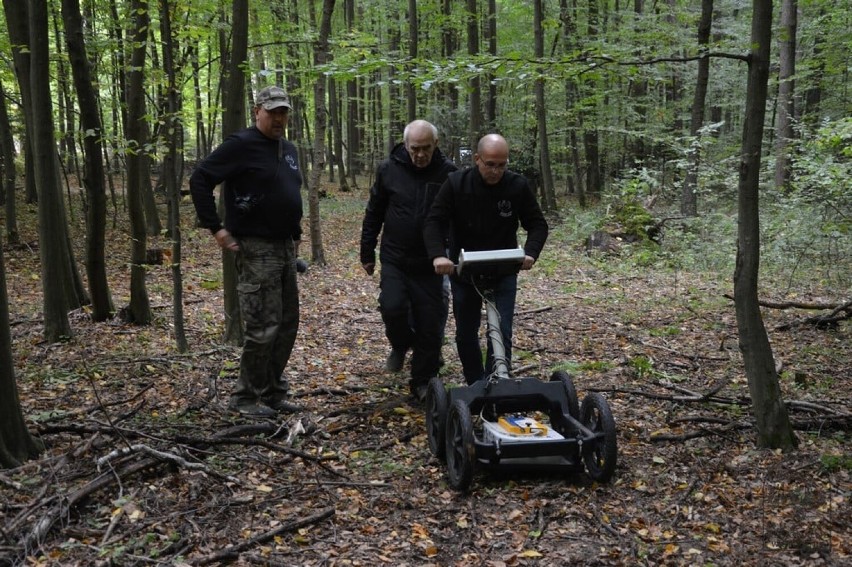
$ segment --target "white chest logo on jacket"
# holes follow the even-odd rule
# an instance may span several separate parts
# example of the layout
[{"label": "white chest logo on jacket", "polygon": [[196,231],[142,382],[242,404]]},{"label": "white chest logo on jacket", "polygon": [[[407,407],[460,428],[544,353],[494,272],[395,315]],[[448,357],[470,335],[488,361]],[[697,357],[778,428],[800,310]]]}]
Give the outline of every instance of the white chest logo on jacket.
[{"label": "white chest logo on jacket", "polygon": [[500,200],[497,205],[498,212],[500,216],[505,218],[509,218],[513,216],[512,207],[511,201],[507,200]]}]

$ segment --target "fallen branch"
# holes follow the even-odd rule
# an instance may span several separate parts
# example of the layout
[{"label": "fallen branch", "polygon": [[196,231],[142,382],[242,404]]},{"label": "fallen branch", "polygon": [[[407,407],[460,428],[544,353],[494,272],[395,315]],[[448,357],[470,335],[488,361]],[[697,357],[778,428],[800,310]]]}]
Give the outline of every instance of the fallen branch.
[{"label": "fallen branch", "polygon": [[284,524],[274,529],[258,535],[244,542],[235,545],[227,549],[203,557],[190,562],[191,565],[206,565],[217,562],[238,559],[241,553],[250,549],[257,545],[263,544],[272,540],[278,535],[288,532],[291,532],[324,520],[336,514],[334,507],[328,507],[310,516]]},{"label": "fallen branch", "polygon": [[0,483],[5,485],[16,490],[20,490],[24,487],[21,484],[1,474],[0,475]]},{"label": "fallen branch", "polygon": [[191,470],[200,470],[212,476],[238,484],[242,482],[235,477],[228,475],[223,475],[211,469],[203,463],[193,463],[175,454],[155,449],[144,444],[135,444],[128,447],[119,448],[100,458],[96,462],[97,469],[99,473],[103,465],[110,462],[114,458],[138,452],[146,453],[159,460],[173,463],[183,468]]},{"label": "fallen branch", "polygon": [[[21,553],[29,553],[42,542],[58,521],[69,516],[74,509],[94,494],[113,485],[123,479],[147,469],[162,464],[163,460],[160,455],[155,457],[150,456],[107,473],[103,473],[67,495],[59,498],[49,497],[48,502],[55,501],[40,518],[35,521],[30,532],[23,537],[18,546]],[[216,434],[207,444],[213,444],[224,437],[234,443],[240,440],[225,436],[244,435],[273,434],[279,429],[274,423],[252,423],[228,428]],[[311,456],[304,453],[293,451],[309,461]],[[216,478],[231,478],[219,473],[211,473]],[[288,447],[276,446],[278,450],[287,451]],[[40,502],[37,507],[45,506],[46,502]],[[254,444],[264,444],[254,439]],[[173,462],[171,458],[166,461]]]},{"label": "fallen branch", "polygon": [[[779,302],[767,300],[759,300],[758,304],[762,307],[784,310],[793,308],[811,310],[822,310],[831,309],[837,312],[852,307],[852,300],[844,304],[808,302],[787,301]],[[726,292],[723,296],[731,301],[735,300],[734,296]]]},{"label": "fallen branch", "polygon": [[[801,321],[790,323],[786,323],[776,326],[774,330],[783,331],[789,330],[795,326],[806,325],[811,325],[819,329],[834,328],[841,321],[848,319],[852,319],[852,300],[839,304],[817,303],[788,301],[786,302],[776,302],[765,300],[760,300],[759,305],[763,307],[784,310],[793,308],[811,310],[831,310],[828,314],[824,315],[809,317]],[[733,301],[734,297],[730,294],[722,294],[727,298]]]}]

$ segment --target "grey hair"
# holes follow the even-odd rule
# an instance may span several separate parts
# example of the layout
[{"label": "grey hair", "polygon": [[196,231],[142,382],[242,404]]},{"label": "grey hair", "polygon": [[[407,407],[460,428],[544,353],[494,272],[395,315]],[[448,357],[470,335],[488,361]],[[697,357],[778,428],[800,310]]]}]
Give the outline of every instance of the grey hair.
[{"label": "grey hair", "polygon": [[428,126],[432,133],[433,141],[438,141],[438,130],[436,126],[427,121],[423,120],[416,120],[411,122],[404,128],[403,137],[403,143],[407,146],[410,131],[412,127],[421,126]]}]

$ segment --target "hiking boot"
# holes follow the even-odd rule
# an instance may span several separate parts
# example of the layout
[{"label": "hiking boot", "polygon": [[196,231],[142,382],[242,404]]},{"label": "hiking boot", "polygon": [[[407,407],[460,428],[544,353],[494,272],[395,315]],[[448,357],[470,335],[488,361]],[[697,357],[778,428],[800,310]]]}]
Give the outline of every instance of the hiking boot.
[{"label": "hiking boot", "polygon": [[265,401],[268,407],[274,411],[280,413],[296,413],[304,410],[304,407],[290,402],[283,398],[280,399]]},{"label": "hiking boot", "polygon": [[405,362],[406,351],[402,350],[392,349],[386,361],[385,369],[390,372],[398,372],[402,370]]},{"label": "hiking boot", "polygon": [[276,410],[263,404],[249,401],[242,401],[234,402],[232,401],[227,408],[231,411],[247,417],[260,417],[265,418],[276,417],[277,413]]},{"label": "hiking boot", "polygon": [[410,390],[413,401],[421,404],[425,402],[427,394],[429,388],[429,384],[428,380],[424,382],[419,382],[416,384],[410,383]]}]

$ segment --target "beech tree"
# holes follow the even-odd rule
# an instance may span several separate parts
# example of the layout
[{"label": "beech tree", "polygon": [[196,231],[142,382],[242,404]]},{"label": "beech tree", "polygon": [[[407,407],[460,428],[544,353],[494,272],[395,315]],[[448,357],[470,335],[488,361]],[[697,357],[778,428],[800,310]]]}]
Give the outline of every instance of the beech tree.
[{"label": "beech tree", "polygon": [[33,118],[29,132],[32,144],[35,179],[39,194],[38,216],[39,222],[39,249],[41,261],[44,314],[44,337],[51,343],[72,336],[68,315],[69,311],[80,307],[88,301],[75,263],[69,235],[65,204],[59,181],[59,168],[53,124],[51,120],[40,118],[53,116],[49,74],[48,10],[46,0],[32,0],[29,4],[28,22],[30,55],[31,107],[30,114]]},{"label": "beech tree", "polygon": [[[550,148],[548,139],[547,124],[547,107],[545,101],[545,93],[546,85],[543,69],[536,78],[535,87],[537,144],[539,157],[537,165],[540,171],[540,185],[542,198],[542,206],[545,210],[552,211],[557,209],[551,166]],[[534,15],[535,56],[542,59],[544,55],[544,38],[543,21],[544,15],[543,0],[534,0]]]},{"label": "beech tree", "polygon": [[[310,227],[312,260],[316,263],[322,265],[326,263],[322,240],[319,205],[320,179],[320,174],[325,164],[325,156],[324,143],[327,124],[326,89],[326,78],[321,75],[314,81],[314,103],[315,107],[314,122],[314,130],[313,161],[309,186],[309,223]],[[323,0],[321,18],[319,25],[316,44],[314,50],[314,63],[316,67],[322,67],[327,61],[329,57],[329,49],[328,40],[331,30],[331,18],[334,10],[335,0]]]},{"label": "beech tree", "polygon": [[93,84],[91,70],[84,40],[83,24],[78,0],[62,0],[62,12],[69,59],[80,110],[80,123],[83,131],[84,171],[81,182],[85,186],[87,198],[86,223],[87,247],[86,268],[90,294],[93,320],[102,321],[112,317],[114,310],[107,278],[105,256],[106,201],[105,174],[103,163],[103,149],[101,141],[104,134],[98,110],[98,95]]},{"label": "beech tree", "polygon": [[779,30],[779,64],[778,109],[776,133],[776,151],[775,184],[777,189],[788,190],[790,181],[790,166],[789,145],[794,136],[793,124],[795,116],[794,107],[797,19],[798,5],[797,0],[782,0],[781,19]]},{"label": "beech tree", "polygon": [[11,335],[9,321],[8,298],[6,286],[4,257],[2,251],[2,240],[0,240],[0,468],[17,467],[24,461],[38,456],[44,449],[43,444],[31,435],[25,424],[19,400],[13,364]]},{"label": "beech tree", "polygon": [[16,154],[12,132],[12,128],[8,110],[6,90],[0,80],[0,170],[2,177],[0,188],[0,201],[4,205],[6,238],[11,244],[17,244],[19,240],[17,221],[15,186],[17,175],[15,161]]},{"label": "beech tree", "polygon": [[173,317],[175,342],[179,352],[186,352],[189,348],[185,332],[183,310],[183,282],[181,266],[182,256],[182,240],[180,216],[180,192],[182,161],[183,123],[179,116],[181,97],[177,84],[178,80],[175,55],[178,51],[172,28],[174,5],[167,0],[160,0],[160,23],[162,40],[163,68],[166,75],[165,96],[165,125],[164,134],[166,149],[162,164],[163,183],[168,199],[168,229],[171,242],[171,257],[170,261],[173,284]]},{"label": "beech tree", "polygon": [[145,62],[150,21],[147,0],[131,0],[131,28],[130,32],[131,48],[130,66],[127,73],[127,195],[131,234],[130,303],[126,311],[126,319],[134,324],[146,325],[151,322],[152,314],[145,281],[147,246],[147,235],[143,192],[147,173],[144,168],[147,162],[143,157],[148,141],[148,132],[145,120],[146,111],[144,82],[145,78]]},{"label": "beech tree", "polygon": [[759,196],[760,169],[767,89],[772,22],[772,0],[754,0],[752,17],[751,48],[748,60],[748,81],[742,144],[740,156],[738,196],[739,220],[734,285],[737,326],[739,334],[739,346],[743,356],[758,433],[758,446],[787,449],[797,446],[797,442],[781,393],[774,359],[758,301],[758,283],[760,255]]},{"label": "beech tree", "polygon": [[[698,170],[700,162],[700,132],[704,119],[706,97],[709,79],[710,59],[706,51],[699,59],[695,90],[691,109],[690,130],[690,146],[687,150],[687,157],[688,161],[684,180],[681,198],[681,213],[687,216],[697,216],[697,196]],[[709,43],[713,10],[713,0],[702,0],[702,6],[701,15],[698,27],[698,41],[699,49],[706,50]]]},{"label": "beech tree", "polygon": [[[247,59],[249,9],[247,0],[234,0],[231,13],[230,42],[223,40],[220,49],[226,62],[224,67],[226,71],[220,83],[220,88],[223,93],[224,106],[222,116],[222,138],[246,126],[246,82],[243,67]],[[224,339],[227,343],[238,345],[243,341],[242,323],[237,292],[237,277],[234,253],[228,250],[222,250],[225,323]],[[220,215],[224,217],[224,205],[220,199],[219,207]]]}]

